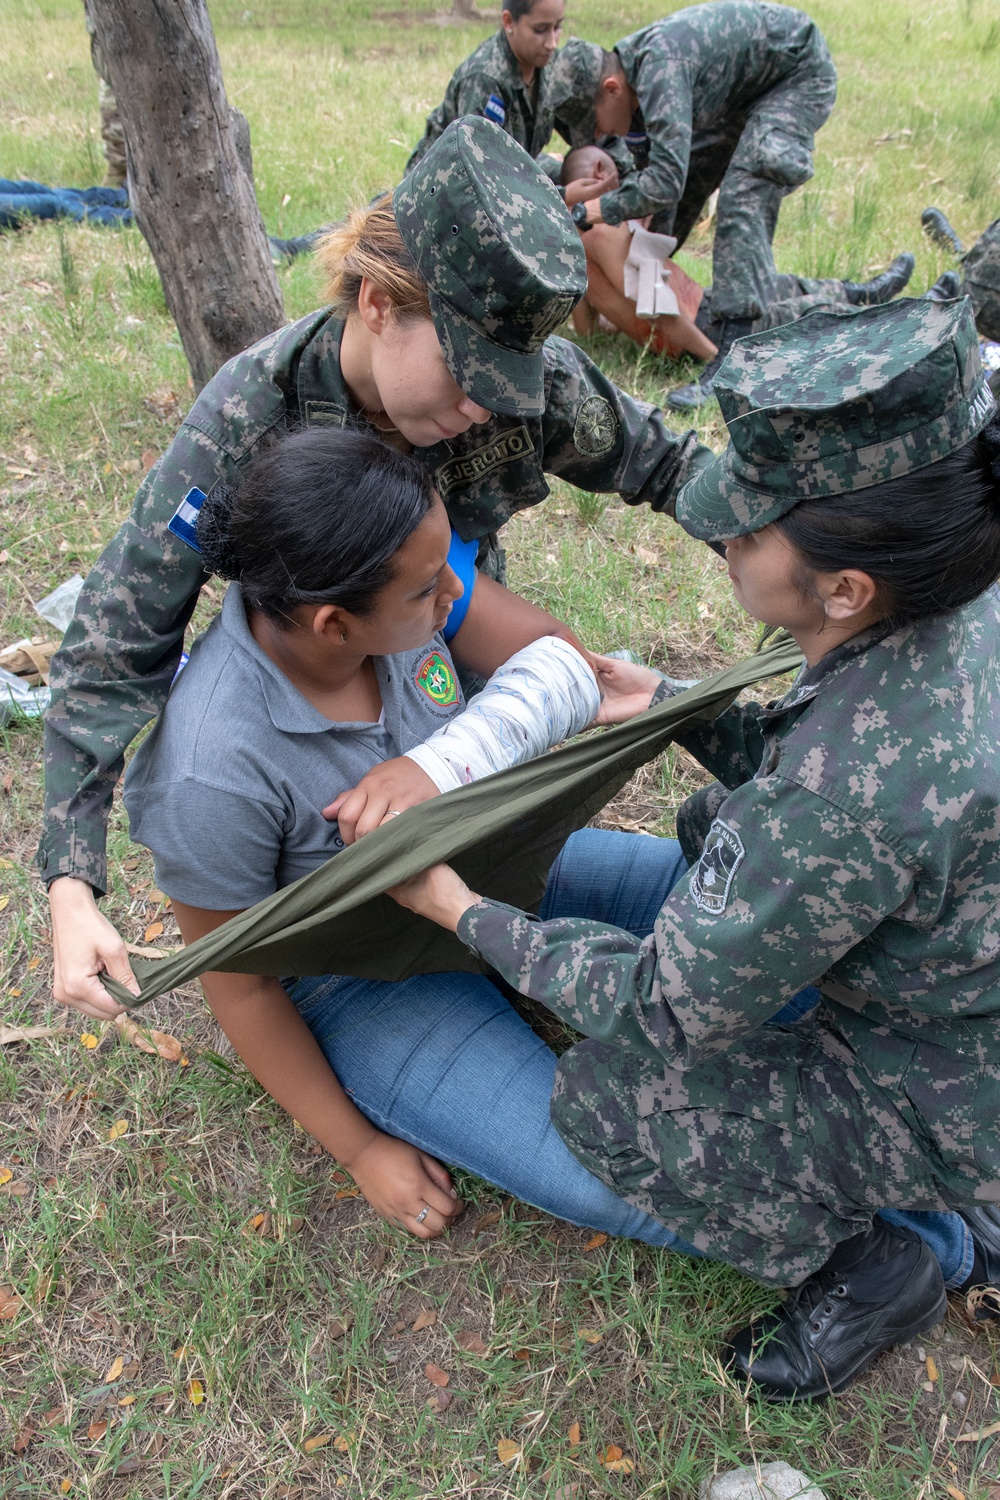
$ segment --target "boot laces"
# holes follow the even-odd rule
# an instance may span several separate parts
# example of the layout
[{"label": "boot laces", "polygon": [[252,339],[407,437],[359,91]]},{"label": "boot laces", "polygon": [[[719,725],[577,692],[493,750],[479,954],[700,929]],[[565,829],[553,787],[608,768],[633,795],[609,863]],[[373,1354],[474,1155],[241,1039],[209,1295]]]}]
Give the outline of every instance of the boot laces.
[{"label": "boot laces", "polygon": [[792,1291],[789,1300],[798,1316],[808,1322],[813,1332],[819,1333],[837,1310],[837,1304],[847,1300],[851,1290],[841,1275],[831,1269],[822,1269]]}]

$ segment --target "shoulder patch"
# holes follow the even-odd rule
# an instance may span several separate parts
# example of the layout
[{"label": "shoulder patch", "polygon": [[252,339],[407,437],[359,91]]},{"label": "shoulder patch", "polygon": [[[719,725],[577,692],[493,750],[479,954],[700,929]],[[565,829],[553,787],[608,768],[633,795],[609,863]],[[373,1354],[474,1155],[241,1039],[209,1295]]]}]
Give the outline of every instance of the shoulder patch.
[{"label": "shoulder patch", "polygon": [[202,549],[197,540],[196,527],[201,508],[206,498],[205,493],[196,487],[192,487],[181,502],[168,524],[167,529],[175,536],[195,551],[201,553]]},{"label": "shoulder patch", "polygon": [[449,662],[439,652],[435,651],[428,654],[419,665],[414,679],[417,687],[437,706],[446,707],[457,703],[458,699],[457,683]]},{"label": "shoulder patch", "polygon": [[573,434],[574,444],[578,452],[585,456],[599,457],[611,451],[616,444],[619,434],[619,421],[609,402],[601,396],[591,395],[582,400],[577,413]]},{"label": "shoulder patch", "polygon": [[726,823],[717,819],[710,828],[701,857],[693,871],[689,887],[692,898],[699,909],[718,916],[726,909],[736,873],[745,856],[745,850],[739,835]]},{"label": "shoulder patch", "polygon": [[502,99],[492,92],[483,107],[483,114],[485,118],[500,127],[504,127],[506,116],[506,110]]}]

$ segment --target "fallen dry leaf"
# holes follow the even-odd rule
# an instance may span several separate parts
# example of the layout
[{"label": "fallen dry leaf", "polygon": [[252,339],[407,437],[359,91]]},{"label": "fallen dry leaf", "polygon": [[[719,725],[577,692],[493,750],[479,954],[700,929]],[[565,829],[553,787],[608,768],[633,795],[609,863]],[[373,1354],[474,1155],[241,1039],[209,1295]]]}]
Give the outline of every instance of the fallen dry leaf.
[{"label": "fallen dry leaf", "polygon": [[26,1027],[0,1026],[0,1046],[11,1045],[22,1041],[58,1035],[65,1035],[71,1028],[63,1026],[32,1026]]},{"label": "fallen dry leaf", "polygon": [[334,1196],[335,1200],[340,1200],[353,1198],[360,1195],[360,1189],[355,1186],[338,1189]]},{"label": "fallen dry leaf", "polygon": [[157,921],[148,926],[145,930],[144,935],[144,942],[149,943],[162,936],[165,930],[164,923]]},{"label": "fallen dry leaf", "polygon": [[3,1167],[5,1168],[0,1168],[0,1186],[10,1182],[13,1178],[13,1171],[9,1168]]},{"label": "fallen dry leaf", "polygon": [[26,1451],[30,1444],[34,1435],[35,1429],[26,1423],[18,1431],[13,1444],[13,1450],[15,1454],[20,1454]]},{"label": "fallen dry leaf", "polygon": [[493,1210],[480,1217],[476,1224],[474,1232],[477,1236],[486,1229],[500,1222],[502,1215],[500,1210]]},{"label": "fallen dry leaf", "polygon": [[452,1394],[446,1390],[442,1389],[436,1392],[427,1398],[427,1407],[434,1413],[440,1415],[449,1407],[453,1399]]},{"label": "fallen dry leaf", "polygon": [[133,1379],[139,1372],[139,1364],[138,1360],[132,1359],[123,1367],[122,1376],[125,1379]]},{"label": "fallen dry leaf", "polygon": [[90,1441],[97,1441],[104,1437],[107,1431],[109,1424],[107,1420],[98,1420],[91,1423],[88,1428],[87,1436]]},{"label": "fallen dry leaf", "polygon": [[953,1440],[957,1442],[964,1442],[981,1441],[1000,1432],[1000,1420],[980,1430],[960,1434]]},{"label": "fallen dry leaf", "polygon": [[314,1435],[303,1442],[303,1451],[307,1453],[311,1453],[329,1444],[333,1439],[333,1433],[326,1432]]},{"label": "fallen dry leaf", "polygon": [[932,1355],[927,1355],[925,1362],[927,1377],[932,1383],[937,1383],[939,1376],[938,1368]]},{"label": "fallen dry leaf", "polygon": [[429,1362],[425,1365],[424,1372],[427,1379],[434,1385],[442,1388],[447,1386],[450,1381],[450,1374],[444,1371],[434,1364]]},{"label": "fallen dry leaf", "polygon": [[341,1434],[334,1439],[333,1445],[336,1450],[340,1452],[348,1452],[351,1444],[355,1440],[356,1434],[353,1432],[347,1435]]},{"label": "fallen dry leaf", "polygon": [[557,1488],[552,1495],[552,1500],[575,1500],[580,1493],[582,1487],[579,1482],[571,1482]]},{"label": "fallen dry leaf", "polygon": [[107,1139],[112,1142],[118,1140],[127,1133],[129,1127],[127,1119],[119,1119],[110,1128],[107,1135]]},{"label": "fallen dry leaf", "polygon": [[485,1355],[488,1351],[488,1347],[479,1334],[471,1330],[464,1330],[457,1335],[456,1342],[463,1350],[476,1355]]},{"label": "fallen dry leaf", "polygon": [[62,1421],[64,1414],[64,1407],[60,1405],[52,1408],[43,1414],[40,1420],[43,1425],[48,1426],[55,1425]]},{"label": "fallen dry leaf", "polygon": [[141,460],[141,464],[144,472],[148,472],[149,470],[157,460],[159,456],[156,450],[150,449],[146,449],[142,451]]},{"label": "fallen dry leaf", "polygon": [[5,1321],[13,1320],[17,1316],[21,1306],[21,1300],[11,1285],[0,1285],[0,1320]]},{"label": "fallen dry leaf", "polygon": [[602,1333],[587,1327],[581,1327],[577,1329],[577,1335],[589,1344],[595,1344],[601,1341],[602,1337]]},{"label": "fallen dry leaf", "polygon": [[597,1232],[589,1238],[583,1247],[584,1252],[588,1252],[596,1249],[607,1243],[609,1237],[607,1233],[601,1232]]},{"label": "fallen dry leaf", "polygon": [[106,1372],[104,1378],[104,1383],[108,1384],[113,1383],[121,1377],[124,1367],[124,1358],[119,1354]]},{"label": "fallen dry leaf", "polygon": [[352,1324],[351,1320],[345,1321],[334,1318],[328,1326],[327,1332],[330,1338],[336,1340],[345,1336]]},{"label": "fallen dry leaf", "polygon": [[513,1352],[512,1357],[515,1361],[525,1362],[529,1361],[531,1357],[531,1351],[526,1348],[522,1348]]},{"label": "fallen dry leaf", "polygon": [[177,1062],[181,1061],[183,1054],[183,1048],[180,1042],[171,1035],[155,1030],[148,1030],[140,1026],[124,1012],[115,1018],[115,1024],[123,1038],[138,1050],[151,1055],[158,1055],[165,1060]]},{"label": "fallen dry leaf", "polygon": [[94,1050],[99,1044],[99,1037],[92,1033],[83,1033],[80,1038],[80,1042],[83,1047],[88,1050]]},{"label": "fallen dry leaf", "polygon": [[953,1485],[950,1484],[946,1486],[946,1493],[953,1500],[967,1500],[963,1491]]},{"label": "fallen dry leaf", "polygon": [[579,1421],[574,1421],[570,1426],[568,1433],[568,1440],[571,1446],[576,1446],[580,1444],[582,1439],[581,1432],[581,1427]]},{"label": "fallen dry leaf", "polygon": [[201,1381],[197,1379],[193,1379],[188,1382],[187,1393],[189,1401],[194,1405],[199,1405],[203,1403],[205,1399],[205,1390]]},{"label": "fallen dry leaf", "polygon": [[628,1474],[633,1472],[635,1467],[634,1460],[624,1455],[623,1451],[616,1445],[608,1445],[598,1456],[599,1461],[605,1468],[607,1472]]},{"label": "fallen dry leaf", "polygon": [[134,1394],[129,1394],[119,1399],[117,1403],[118,1407],[126,1407],[135,1403],[137,1398]]},{"label": "fallen dry leaf", "polygon": [[522,1455],[521,1446],[514,1440],[507,1438],[501,1438],[497,1444],[497,1457],[502,1464],[509,1466],[519,1461]]},{"label": "fallen dry leaf", "polygon": [[420,1332],[434,1325],[437,1320],[437,1314],[435,1310],[431,1308],[424,1308],[417,1316],[412,1325],[413,1332]]},{"label": "fallen dry leaf", "polygon": [[70,1494],[72,1489],[72,1484],[71,1480],[67,1478],[63,1478],[60,1482],[59,1490],[61,1494]]}]

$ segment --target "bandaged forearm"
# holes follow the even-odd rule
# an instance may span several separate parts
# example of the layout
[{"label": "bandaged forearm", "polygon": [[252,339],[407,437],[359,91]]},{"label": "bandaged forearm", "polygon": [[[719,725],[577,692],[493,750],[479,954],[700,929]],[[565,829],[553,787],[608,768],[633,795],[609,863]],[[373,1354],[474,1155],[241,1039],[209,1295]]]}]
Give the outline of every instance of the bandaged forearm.
[{"label": "bandaged forearm", "polygon": [[424,742],[407,752],[443,793],[538,756],[586,727],[596,716],[601,702],[595,676],[579,652],[563,639],[549,635],[520,650],[498,669],[466,709]]}]

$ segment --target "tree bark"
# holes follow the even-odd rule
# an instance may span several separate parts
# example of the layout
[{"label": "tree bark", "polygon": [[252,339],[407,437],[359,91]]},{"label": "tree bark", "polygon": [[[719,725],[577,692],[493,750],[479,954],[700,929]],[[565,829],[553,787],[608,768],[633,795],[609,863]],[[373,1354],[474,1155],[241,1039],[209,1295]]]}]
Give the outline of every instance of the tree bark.
[{"label": "tree bark", "polygon": [[225,94],[217,48],[205,0],[89,0],[96,36],[118,104],[125,135],[130,203],[159,271],[168,308],[175,319],[196,390],[206,383],[222,363],[284,322],[283,305],[248,165],[242,162],[234,115]]}]

